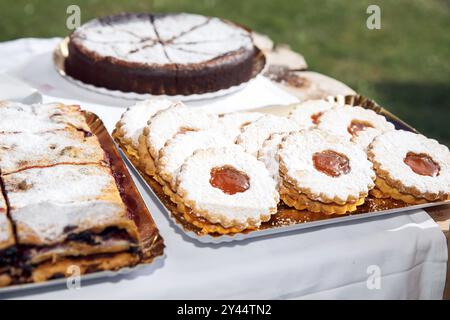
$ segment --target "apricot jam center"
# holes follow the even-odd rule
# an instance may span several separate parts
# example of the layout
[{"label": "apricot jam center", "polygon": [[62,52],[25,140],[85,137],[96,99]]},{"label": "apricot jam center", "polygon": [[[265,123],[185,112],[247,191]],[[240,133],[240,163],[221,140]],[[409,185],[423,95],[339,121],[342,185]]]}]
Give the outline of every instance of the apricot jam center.
[{"label": "apricot jam center", "polygon": [[434,177],[438,175],[440,170],[439,166],[431,157],[426,154],[417,154],[409,151],[404,159],[404,163],[408,165],[415,173],[421,175]]},{"label": "apricot jam center", "polygon": [[350,172],[350,168],[349,159],[345,155],[335,152],[331,150],[326,150],[324,151],[315,153],[313,156],[313,160],[314,166],[317,170],[326,174],[332,177],[337,177],[343,174],[346,174]]},{"label": "apricot jam center", "polygon": [[245,173],[241,172],[230,166],[224,166],[211,169],[210,177],[211,175],[210,182],[212,186],[221,190],[225,193],[231,195],[238,193],[243,192],[249,189],[250,185],[250,179]]},{"label": "apricot jam center", "polygon": [[323,113],[324,112],[319,112],[317,113],[316,113],[311,116],[311,121],[312,119],[313,124],[318,124],[318,122],[320,117]]},{"label": "apricot jam center", "polygon": [[373,128],[373,125],[366,121],[356,120],[352,120],[352,121],[348,127],[347,129],[349,133],[353,136],[357,135],[359,132],[364,130],[367,128]]}]

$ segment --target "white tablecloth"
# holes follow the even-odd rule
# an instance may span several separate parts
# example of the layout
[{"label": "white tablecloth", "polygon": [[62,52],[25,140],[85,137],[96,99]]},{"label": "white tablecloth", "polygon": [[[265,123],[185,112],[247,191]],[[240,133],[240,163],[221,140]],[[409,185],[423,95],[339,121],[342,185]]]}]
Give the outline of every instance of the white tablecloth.
[{"label": "white tablecloth", "polygon": [[[164,214],[152,198],[136,180],[165,241],[166,246],[165,257],[152,265],[127,275],[81,283],[81,289],[71,291],[64,286],[0,296],[0,298],[83,299],[186,299],[245,298],[264,299],[269,298],[294,299],[298,298],[413,299],[441,299],[446,275],[447,251],[445,238],[436,224],[423,210],[318,228],[220,245],[202,244],[183,235]],[[25,81],[42,92],[45,100],[78,103],[84,108],[98,113],[110,131],[124,109],[131,102],[98,95],[77,87],[63,79],[56,73],[52,65],[51,51],[60,39],[24,39],[0,44],[0,72],[6,71]],[[189,105],[224,111],[256,107],[269,104],[294,102],[295,98],[281,91],[264,78],[259,78],[243,90],[227,97],[203,102],[194,102]]]}]

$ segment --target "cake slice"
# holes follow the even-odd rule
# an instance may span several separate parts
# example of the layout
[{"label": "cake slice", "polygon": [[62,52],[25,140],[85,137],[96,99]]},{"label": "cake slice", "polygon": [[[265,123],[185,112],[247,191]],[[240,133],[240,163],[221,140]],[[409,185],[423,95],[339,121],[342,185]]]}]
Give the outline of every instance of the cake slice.
[{"label": "cake slice", "polygon": [[10,268],[11,263],[15,252],[15,238],[14,238],[12,226],[7,216],[7,207],[6,202],[1,192],[0,193],[0,287],[6,286],[11,283]]},{"label": "cake slice", "polygon": [[0,134],[0,172],[4,175],[19,171],[24,169],[36,167],[44,167],[62,163],[71,164],[96,163],[100,164],[105,162],[106,158],[105,154],[98,141],[97,136],[86,136],[83,132],[71,129],[66,130],[61,130],[37,133],[32,133],[26,132],[16,133]]},{"label": "cake slice", "polygon": [[29,169],[3,176],[4,184],[10,207],[10,215],[16,227],[17,241],[24,249],[22,258],[24,265],[34,268],[39,264],[48,261],[57,262],[67,257],[74,258],[82,256],[89,256],[102,255],[120,252],[134,253],[138,250],[139,236],[137,228],[122,199],[114,178],[109,168],[104,166],[92,164],[90,165],[57,165],[50,167]]},{"label": "cake slice", "polygon": [[56,103],[48,104],[41,104],[27,105],[16,102],[4,101],[0,101],[0,133],[13,133],[26,132],[30,133],[43,132],[72,128],[83,132],[87,135],[91,135],[89,126],[87,125],[85,117],[79,106],[71,105],[65,105]]}]

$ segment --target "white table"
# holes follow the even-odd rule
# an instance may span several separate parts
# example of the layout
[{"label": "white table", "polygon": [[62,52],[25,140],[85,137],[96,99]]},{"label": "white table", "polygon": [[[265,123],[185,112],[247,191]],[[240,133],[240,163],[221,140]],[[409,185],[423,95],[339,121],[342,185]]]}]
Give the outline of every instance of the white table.
[{"label": "white table", "polygon": [[[308,298],[375,299],[441,299],[446,275],[447,247],[445,238],[437,225],[423,210],[318,228],[220,245],[205,245],[191,239],[180,232],[158,206],[154,200],[136,178],[137,183],[165,241],[166,247],[164,258],[149,266],[127,275],[81,283],[81,289],[69,290],[64,286],[0,296],[0,298],[59,299],[213,299],[217,298],[286,299]],[[27,39],[0,44],[0,71],[14,69],[10,73],[34,86],[44,94],[44,102],[57,101],[80,104],[84,108],[98,113],[110,131],[124,109],[132,102],[100,96],[77,87],[64,80],[54,71],[51,60],[51,51],[59,39]],[[207,107],[218,111],[257,107],[267,104],[288,103],[296,100],[272,85],[268,80],[262,78],[255,81],[242,91],[230,96],[203,102],[189,103],[194,107]]]}]

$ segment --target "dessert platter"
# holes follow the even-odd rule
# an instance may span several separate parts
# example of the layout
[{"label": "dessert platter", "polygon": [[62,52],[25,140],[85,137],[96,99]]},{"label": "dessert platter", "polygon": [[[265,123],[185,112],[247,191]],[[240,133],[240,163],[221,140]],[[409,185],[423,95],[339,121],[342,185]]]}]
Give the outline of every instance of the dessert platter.
[{"label": "dessert platter", "polygon": [[263,71],[265,64],[265,55],[254,45],[251,32],[247,29],[229,21],[217,18],[185,13],[161,14],[136,14],[127,13],[95,19],[83,25],[75,31],[58,46],[54,53],[55,66],[61,75],[72,82],[87,89],[100,93],[127,99],[141,100],[156,96],[169,96],[183,100],[195,100],[215,97],[239,90]]},{"label": "dessert platter", "polygon": [[317,100],[308,100],[295,105],[267,107],[249,111],[224,114],[217,114],[185,106],[182,102],[162,99],[155,99],[141,102],[124,112],[113,133],[114,138],[125,156],[145,181],[179,227],[190,236],[202,242],[224,242],[375,216],[448,203],[450,196],[450,154],[448,148],[434,140],[425,137],[372,101],[360,96],[350,95]]},{"label": "dessert platter", "polygon": [[81,110],[79,106],[54,103],[27,105],[15,102],[1,101],[0,106],[0,285],[0,292],[31,288],[63,282],[75,272],[83,278],[91,278],[125,272],[137,266],[148,264],[163,255],[163,241],[112,140],[99,118],[94,114]]}]

